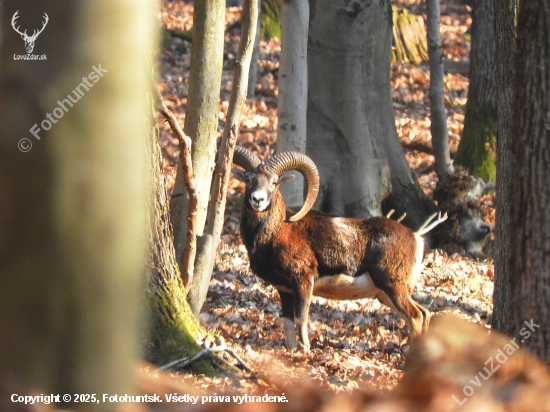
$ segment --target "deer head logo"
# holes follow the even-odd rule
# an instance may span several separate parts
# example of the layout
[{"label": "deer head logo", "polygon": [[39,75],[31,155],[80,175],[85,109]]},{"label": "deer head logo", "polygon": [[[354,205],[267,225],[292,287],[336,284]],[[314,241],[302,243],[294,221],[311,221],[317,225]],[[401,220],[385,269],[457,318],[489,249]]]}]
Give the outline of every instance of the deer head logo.
[{"label": "deer head logo", "polygon": [[34,30],[32,36],[28,36],[26,33],[27,29],[22,33],[17,26],[16,28],[16,21],[19,16],[17,10],[11,19],[12,26],[15,31],[20,34],[22,38],[25,42],[25,47],[28,54],[32,53],[35,45],[35,42],[39,34],[43,31],[47,24],[49,20],[48,14],[44,13],[44,20],[42,28],[39,30]]}]

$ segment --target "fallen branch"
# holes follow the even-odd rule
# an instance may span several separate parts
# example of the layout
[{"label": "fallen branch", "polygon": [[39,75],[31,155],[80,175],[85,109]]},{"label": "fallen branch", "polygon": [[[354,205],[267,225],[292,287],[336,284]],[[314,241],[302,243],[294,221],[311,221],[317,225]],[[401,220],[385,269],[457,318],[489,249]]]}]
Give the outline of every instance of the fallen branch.
[{"label": "fallen branch", "polygon": [[218,345],[204,348],[195,355],[190,359],[186,357],[168,363],[160,367],[158,370],[167,370],[171,368],[184,368],[196,361],[208,353],[213,353],[226,352],[234,358],[235,358],[245,371],[251,373],[255,379],[256,378],[256,374],[247,364],[244,360],[235,353],[232,349],[227,346],[223,337],[218,337]]}]

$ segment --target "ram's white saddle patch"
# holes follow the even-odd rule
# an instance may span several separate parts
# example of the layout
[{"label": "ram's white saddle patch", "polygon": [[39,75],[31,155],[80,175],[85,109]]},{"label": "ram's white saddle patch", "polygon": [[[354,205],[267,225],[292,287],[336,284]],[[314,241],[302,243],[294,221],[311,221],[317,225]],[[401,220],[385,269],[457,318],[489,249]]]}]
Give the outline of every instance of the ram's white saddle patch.
[{"label": "ram's white saddle patch", "polygon": [[364,274],[356,277],[341,274],[321,277],[315,279],[313,290],[313,295],[329,299],[340,300],[351,300],[375,297],[380,290],[374,284],[369,274]]}]

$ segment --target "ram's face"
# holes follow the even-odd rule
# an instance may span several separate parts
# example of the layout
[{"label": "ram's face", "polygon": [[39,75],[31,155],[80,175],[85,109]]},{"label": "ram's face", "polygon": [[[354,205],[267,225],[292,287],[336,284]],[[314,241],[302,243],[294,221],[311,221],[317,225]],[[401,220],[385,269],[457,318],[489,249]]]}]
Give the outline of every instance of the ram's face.
[{"label": "ram's face", "polygon": [[278,186],[278,176],[273,174],[250,174],[247,184],[247,187],[249,195],[249,202],[254,211],[261,212],[267,209],[271,203]]},{"label": "ram's face", "polygon": [[293,179],[295,175],[289,174],[284,174],[280,176],[276,174],[269,173],[262,167],[253,171],[245,172],[239,169],[233,169],[234,176],[240,181],[246,184],[246,193],[247,199],[250,205],[255,212],[261,212],[267,210],[272,203],[276,192],[279,186],[284,183]]}]

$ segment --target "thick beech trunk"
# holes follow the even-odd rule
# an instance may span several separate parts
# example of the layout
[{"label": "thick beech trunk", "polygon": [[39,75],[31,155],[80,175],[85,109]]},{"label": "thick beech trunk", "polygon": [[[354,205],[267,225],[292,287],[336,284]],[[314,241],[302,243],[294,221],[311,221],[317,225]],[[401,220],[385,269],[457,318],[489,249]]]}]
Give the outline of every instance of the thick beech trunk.
[{"label": "thick beech trunk", "polygon": [[383,199],[385,209],[395,209],[398,216],[406,212],[408,225],[418,227],[435,207],[422,191],[406,160],[397,135],[391,98],[390,75],[392,32],[392,10],[390,0],[380,2],[362,1],[355,2],[353,7],[346,1],[317,0],[311,3],[311,14],[308,59],[309,77],[307,154],[313,159],[320,171],[321,185],[316,208],[333,214],[359,217],[367,217],[381,214]]}]

